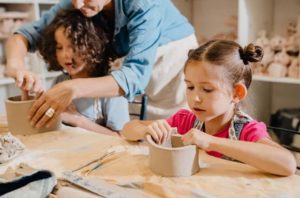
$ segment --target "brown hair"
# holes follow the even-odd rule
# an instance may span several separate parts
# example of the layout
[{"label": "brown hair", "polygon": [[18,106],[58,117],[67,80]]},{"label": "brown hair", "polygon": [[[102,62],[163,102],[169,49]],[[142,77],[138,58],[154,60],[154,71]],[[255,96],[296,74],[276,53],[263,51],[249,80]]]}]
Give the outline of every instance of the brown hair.
[{"label": "brown hair", "polygon": [[260,46],[256,46],[252,44],[247,45],[244,49],[238,44],[236,42],[224,40],[212,40],[194,50],[190,50],[188,56],[188,60],[186,61],[185,68],[191,60],[198,61],[206,61],[214,65],[221,66],[225,67],[226,71],[225,78],[233,85],[239,82],[243,82],[248,89],[251,83],[252,79],[252,71],[249,62],[258,62],[262,60],[263,54],[263,50]]},{"label": "brown hair", "polygon": [[63,69],[57,61],[56,52],[56,43],[54,34],[56,30],[60,27],[64,27],[66,36],[71,40],[72,45],[75,52],[79,52],[83,59],[87,64],[86,68],[89,73],[90,77],[103,76],[108,75],[110,68],[109,61],[113,59],[114,56],[111,49],[108,38],[106,34],[102,28],[95,25],[98,23],[94,23],[92,18],[85,17],[79,10],[73,9],[71,10],[61,10],[56,16],[50,24],[41,32],[41,37],[38,48],[40,53],[44,59],[49,65],[48,71],[49,70],[59,71]]}]

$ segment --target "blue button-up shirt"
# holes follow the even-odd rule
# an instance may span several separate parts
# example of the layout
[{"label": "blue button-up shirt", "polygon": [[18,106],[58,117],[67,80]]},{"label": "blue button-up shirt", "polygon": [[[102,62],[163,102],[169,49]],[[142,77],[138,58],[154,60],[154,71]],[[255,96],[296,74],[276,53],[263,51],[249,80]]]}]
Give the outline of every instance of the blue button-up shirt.
[{"label": "blue button-up shirt", "polygon": [[[173,41],[184,38],[194,33],[194,29],[187,20],[175,7],[170,0],[114,0],[115,12],[115,25],[113,41],[114,48],[117,53],[126,55],[125,59],[122,66],[119,70],[114,70],[111,74],[125,93],[125,97],[131,100],[137,95],[142,94],[149,81],[155,59],[156,52],[158,47]],[[16,31],[25,36],[29,42],[29,51],[35,51],[40,35],[41,30],[53,20],[57,12],[62,9],[68,9],[73,8],[71,0],[61,0],[49,10],[43,13],[40,20],[34,22],[26,25]]]}]

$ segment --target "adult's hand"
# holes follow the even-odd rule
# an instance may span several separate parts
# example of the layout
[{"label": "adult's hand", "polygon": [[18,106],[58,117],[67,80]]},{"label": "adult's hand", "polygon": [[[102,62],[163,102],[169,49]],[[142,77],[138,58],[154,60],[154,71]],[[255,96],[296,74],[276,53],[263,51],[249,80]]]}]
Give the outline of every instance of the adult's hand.
[{"label": "adult's hand", "polygon": [[29,118],[31,121],[31,125],[37,128],[45,127],[43,126],[49,127],[58,119],[60,114],[70,105],[74,96],[74,92],[72,88],[72,80],[68,80],[70,81],[65,81],[58,84],[57,84],[47,91],[41,94],[38,98],[34,103],[29,112]]},{"label": "adult's hand", "polygon": [[7,41],[6,46],[6,61],[7,59],[6,67],[6,71],[5,71],[7,75],[15,79],[16,83],[16,86],[20,88],[23,92],[26,92],[31,91],[37,93],[41,91],[42,91],[42,84],[40,78],[35,74],[33,72],[27,71],[25,65],[24,60],[27,53],[28,43],[27,39],[23,36],[19,34],[12,34]]}]

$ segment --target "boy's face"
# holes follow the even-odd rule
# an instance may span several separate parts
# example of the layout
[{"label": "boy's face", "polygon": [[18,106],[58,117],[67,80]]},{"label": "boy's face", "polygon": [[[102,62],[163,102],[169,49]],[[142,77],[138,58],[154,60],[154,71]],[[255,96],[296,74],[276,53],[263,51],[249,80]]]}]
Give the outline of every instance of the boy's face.
[{"label": "boy's face", "polygon": [[224,68],[217,66],[211,64],[204,61],[190,61],[186,67],[185,72],[185,80],[187,88],[186,92],[188,104],[190,108],[200,121],[208,121],[226,116],[226,114],[233,112],[234,107],[233,100],[233,88],[230,88],[230,85],[224,81],[222,75],[224,72]]},{"label": "boy's face", "polygon": [[94,16],[103,10],[104,6],[105,6],[112,1],[110,0],[72,0],[72,3],[75,8],[80,10],[86,17],[90,17]]},{"label": "boy's face", "polygon": [[77,77],[85,77],[87,72],[84,70],[85,66],[85,62],[82,59],[79,53],[74,52],[74,50],[72,44],[65,34],[65,29],[64,27],[60,27],[55,31],[56,49],[56,54],[57,60],[58,62],[69,75],[76,78]]}]

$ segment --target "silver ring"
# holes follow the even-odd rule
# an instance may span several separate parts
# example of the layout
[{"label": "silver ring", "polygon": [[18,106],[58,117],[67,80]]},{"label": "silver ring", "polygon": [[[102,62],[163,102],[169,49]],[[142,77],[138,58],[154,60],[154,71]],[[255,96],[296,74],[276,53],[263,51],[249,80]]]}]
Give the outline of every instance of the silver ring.
[{"label": "silver ring", "polygon": [[54,109],[50,107],[45,113],[45,115],[49,117],[49,118],[53,117],[53,116],[55,112],[55,110]]}]

